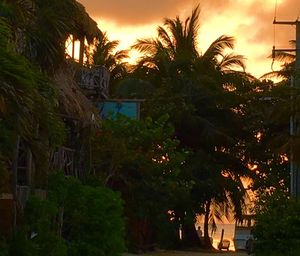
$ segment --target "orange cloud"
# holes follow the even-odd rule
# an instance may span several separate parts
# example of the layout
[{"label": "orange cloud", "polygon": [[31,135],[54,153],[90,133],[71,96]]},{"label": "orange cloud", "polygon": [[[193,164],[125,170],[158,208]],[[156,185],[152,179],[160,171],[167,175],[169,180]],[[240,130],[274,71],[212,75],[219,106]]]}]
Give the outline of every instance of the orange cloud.
[{"label": "orange cloud", "polygon": [[191,2],[188,0],[153,0],[149,1],[137,0],[95,0],[79,0],[85,6],[87,10],[92,16],[96,16],[106,20],[112,20],[119,25],[133,25],[133,26],[146,24],[147,23],[159,22],[162,17],[166,17],[175,15],[180,12],[180,8],[187,2]]},{"label": "orange cloud", "polygon": [[[271,62],[268,58],[270,55],[274,40],[277,47],[289,47],[288,41],[295,38],[295,28],[288,26],[275,26],[275,41],[274,38],[274,28],[273,24],[275,4],[276,0],[202,0],[200,6],[201,6],[199,40],[199,47],[200,51],[204,52],[211,42],[223,34],[234,36],[236,39],[236,45],[235,52],[244,55],[247,59],[247,70],[257,76],[259,76],[270,71]],[[149,1],[133,0],[112,0],[106,1],[84,0],[79,1],[86,6],[87,10],[99,23],[100,29],[107,32],[111,39],[117,39],[121,41],[120,48],[127,48],[134,43],[137,38],[151,37],[156,35],[156,26],[162,25],[164,17],[173,18],[177,15],[183,18],[191,14],[192,8],[200,2],[196,0],[153,0]],[[277,0],[277,19],[290,20],[296,20],[300,13],[300,0]]]}]

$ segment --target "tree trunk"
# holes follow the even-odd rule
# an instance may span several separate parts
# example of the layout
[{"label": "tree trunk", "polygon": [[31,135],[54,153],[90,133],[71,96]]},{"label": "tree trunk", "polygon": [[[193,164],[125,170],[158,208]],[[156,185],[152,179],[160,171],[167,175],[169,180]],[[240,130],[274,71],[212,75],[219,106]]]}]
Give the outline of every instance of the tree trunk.
[{"label": "tree trunk", "polygon": [[130,249],[134,252],[143,252],[149,250],[151,247],[152,240],[151,242],[152,232],[149,220],[148,221],[147,217],[142,218],[132,217],[129,221],[128,233],[129,235],[129,245]]},{"label": "tree trunk", "polygon": [[180,215],[180,218],[182,226],[182,246],[189,248],[190,247],[199,247],[201,246],[201,242],[196,230],[195,225],[195,215],[191,212],[185,212]]},{"label": "tree trunk", "polygon": [[12,167],[11,184],[11,189],[13,197],[14,205],[14,209],[13,227],[14,229],[17,223],[17,208],[18,208],[17,204],[18,200],[17,195],[17,178],[19,155],[20,140],[20,136],[17,136],[12,163]]},{"label": "tree trunk", "polygon": [[193,222],[189,222],[188,220],[183,226],[183,240],[184,246],[189,247],[200,247],[201,243],[200,239],[198,235],[195,227],[195,223]]},{"label": "tree trunk", "polygon": [[205,210],[204,227],[204,243],[203,247],[207,249],[211,249],[213,248],[210,240],[209,233],[209,221],[210,209],[211,201],[209,200],[205,205]]}]

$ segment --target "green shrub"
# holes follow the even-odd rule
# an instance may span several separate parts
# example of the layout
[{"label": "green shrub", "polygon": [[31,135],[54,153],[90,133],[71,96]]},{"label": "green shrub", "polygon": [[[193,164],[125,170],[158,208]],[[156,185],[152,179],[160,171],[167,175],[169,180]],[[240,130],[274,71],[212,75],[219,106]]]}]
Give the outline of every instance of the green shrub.
[{"label": "green shrub", "polygon": [[124,236],[124,227],[122,215],[123,208],[120,195],[105,187],[84,185],[78,180],[73,177],[66,177],[61,173],[56,173],[50,177],[49,182],[48,199],[42,199],[38,197],[32,196],[27,203],[24,216],[24,223],[20,229],[15,232],[10,244],[10,255],[13,256],[83,256],[116,256],[125,251]]},{"label": "green shrub", "polygon": [[99,187],[82,186],[79,192],[71,203],[67,206],[66,213],[67,217],[66,219],[69,230],[68,234],[70,241],[70,256],[77,256],[86,255],[89,256],[114,256],[119,255],[125,250],[124,239],[124,229],[122,215],[122,204],[119,195],[107,188]]},{"label": "green shrub", "polygon": [[300,252],[300,202],[289,198],[285,193],[276,193],[262,201],[264,201],[264,206],[260,208],[260,212],[258,212],[256,225],[254,229],[254,235],[256,239],[255,248],[255,252],[257,256],[264,255],[270,255],[275,256],[279,255],[290,256],[298,256]]},{"label": "green shrub", "polygon": [[15,232],[10,243],[10,256],[45,256],[43,255],[51,256],[67,256],[67,246],[63,238],[58,235],[57,230],[53,226],[53,221],[55,220],[57,213],[57,206],[48,200],[44,200],[40,198],[33,196],[28,200],[24,216],[24,224],[18,229]]},{"label": "green shrub", "polygon": [[60,213],[63,215],[63,221],[61,230],[62,235],[68,243],[69,247],[69,256],[83,255],[88,256],[99,256],[103,255],[108,256],[115,256],[120,254],[125,251],[124,238],[124,222],[122,216],[123,210],[123,206],[121,198],[119,194],[105,187],[99,186],[90,186],[81,184],[78,180],[72,177],[66,177],[61,173],[57,173],[50,178],[49,185],[49,200],[57,205]]}]

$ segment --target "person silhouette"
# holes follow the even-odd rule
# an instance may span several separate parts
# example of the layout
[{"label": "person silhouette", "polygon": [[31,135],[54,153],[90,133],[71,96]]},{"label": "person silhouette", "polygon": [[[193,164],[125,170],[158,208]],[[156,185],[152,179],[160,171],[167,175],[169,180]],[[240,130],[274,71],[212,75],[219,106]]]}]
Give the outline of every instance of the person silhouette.
[{"label": "person silhouette", "polygon": [[202,231],[200,226],[198,226],[197,233],[199,238],[203,237],[202,236]]}]

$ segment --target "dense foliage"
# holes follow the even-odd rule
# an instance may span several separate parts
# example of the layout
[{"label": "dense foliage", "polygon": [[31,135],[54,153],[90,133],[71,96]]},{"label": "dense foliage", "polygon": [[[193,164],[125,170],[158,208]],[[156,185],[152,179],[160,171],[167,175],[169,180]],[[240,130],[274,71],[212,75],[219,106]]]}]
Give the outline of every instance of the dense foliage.
[{"label": "dense foliage", "polygon": [[255,236],[254,249],[256,255],[299,255],[299,230],[299,201],[291,194],[290,179],[290,173],[288,167],[292,152],[293,156],[292,162],[297,165],[299,161],[299,139],[297,134],[290,131],[295,128],[293,122],[298,110],[298,105],[299,89],[290,87],[291,77],[295,71],[294,60],[295,56],[286,53],[282,53],[275,57],[283,61],[282,70],[265,75],[275,75],[284,79],[274,87],[271,83],[264,82],[259,85],[260,91],[260,102],[257,101],[255,108],[257,111],[260,123],[255,128],[261,132],[258,142],[254,148],[248,147],[251,150],[258,146],[258,153],[263,149],[263,154],[254,153],[252,158],[257,164],[257,169],[255,167],[256,177],[253,181],[253,189],[259,198],[254,209],[257,215],[256,224],[254,230],[254,238]]},{"label": "dense foliage", "polygon": [[[119,196],[111,190],[97,184],[92,186],[84,185],[76,178],[66,178],[61,174],[48,179],[48,175],[50,171],[50,154],[65,142],[65,134],[70,133],[68,124],[64,124],[59,112],[64,112],[58,100],[58,93],[53,77],[55,70],[65,64],[65,41],[71,32],[74,36],[85,36],[89,42],[99,31],[82,6],[75,1],[53,1],[45,5],[45,1],[20,1],[1,1],[0,35],[0,122],[1,138],[0,151],[1,192],[11,193],[16,203],[15,208],[12,213],[18,218],[13,237],[5,236],[1,248],[1,253],[14,255],[118,255],[125,250],[122,212],[122,202]],[[34,171],[30,177],[31,182],[30,189],[31,196],[26,205],[26,209],[22,209],[15,191],[17,186],[16,180],[18,149],[21,142],[32,153],[33,159]],[[43,199],[36,195],[40,188],[44,191],[48,189],[47,197]]]},{"label": "dense foliage", "polygon": [[254,245],[255,251],[255,255],[261,256],[273,254],[277,256],[283,255],[294,256],[299,255],[300,245],[300,205],[298,201],[288,197],[287,193],[279,192],[278,191],[270,195],[261,198],[257,208],[258,208],[257,223],[254,230],[254,235],[256,240]]},{"label": "dense foliage", "polygon": [[[64,136],[64,128],[60,119],[56,114],[57,101],[56,92],[49,78],[38,70],[38,68],[31,63],[24,57],[17,53],[14,49],[14,45],[11,41],[12,37],[12,32],[10,27],[4,19],[0,18],[0,68],[0,116],[1,120],[0,125],[0,137],[1,141],[0,150],[0,158],[2,170],[8,168],[7,163],[11,160],[18,136],[28,143],[34,155],[37,160],[37,164],[43,164],[47,155],[43,154],[48,150],[62,143]],[[38,173],[43,170],[38,169]]]},{"label": "dense foliage", "polygon": [[[100,133],[94,137],[93,145],[94,173],[103,180],[105,184],[114,189],[120,191],[125,202],[125,213],[127,217],[127,239],[131,248],[141,248],[145,249],[150,245],[154,243],[159,243],[161,238],[167,241],[168,238],[162,236],[162,229],[169,221],[168,211],[173,209],[178,199],[178,195],[186,192],[189,188],[184,182],[184,180],[180,180],[181,170],[187,152],[178,149],[178,141],[173,138],[174,129],[168,122],[168,116],[166,115],[156,120],[149,118],[140,121],[136,120],[131,120],[123,116],[119,116],[112,120],[105,120]],[[174,223],[172,232],[176,233],[178,229],[178,223]]]},{"label": "dense foliage", "polygon": [[84,255],[91,256],[98,255],[113,256],[120,255],[125,249],[123,235],[122,202],[118,194],[102,186],[95,186],[83,185],[76,179],[72,177],[65,177],[60,171],[50,177],[48,195],[47,199],[42,199],[36,196],[31,197],[27,204],[25,211],[24,224],[16,233],[11,243],[10,255],[42,255],[63,256],[67,255],[71,256]]}]

